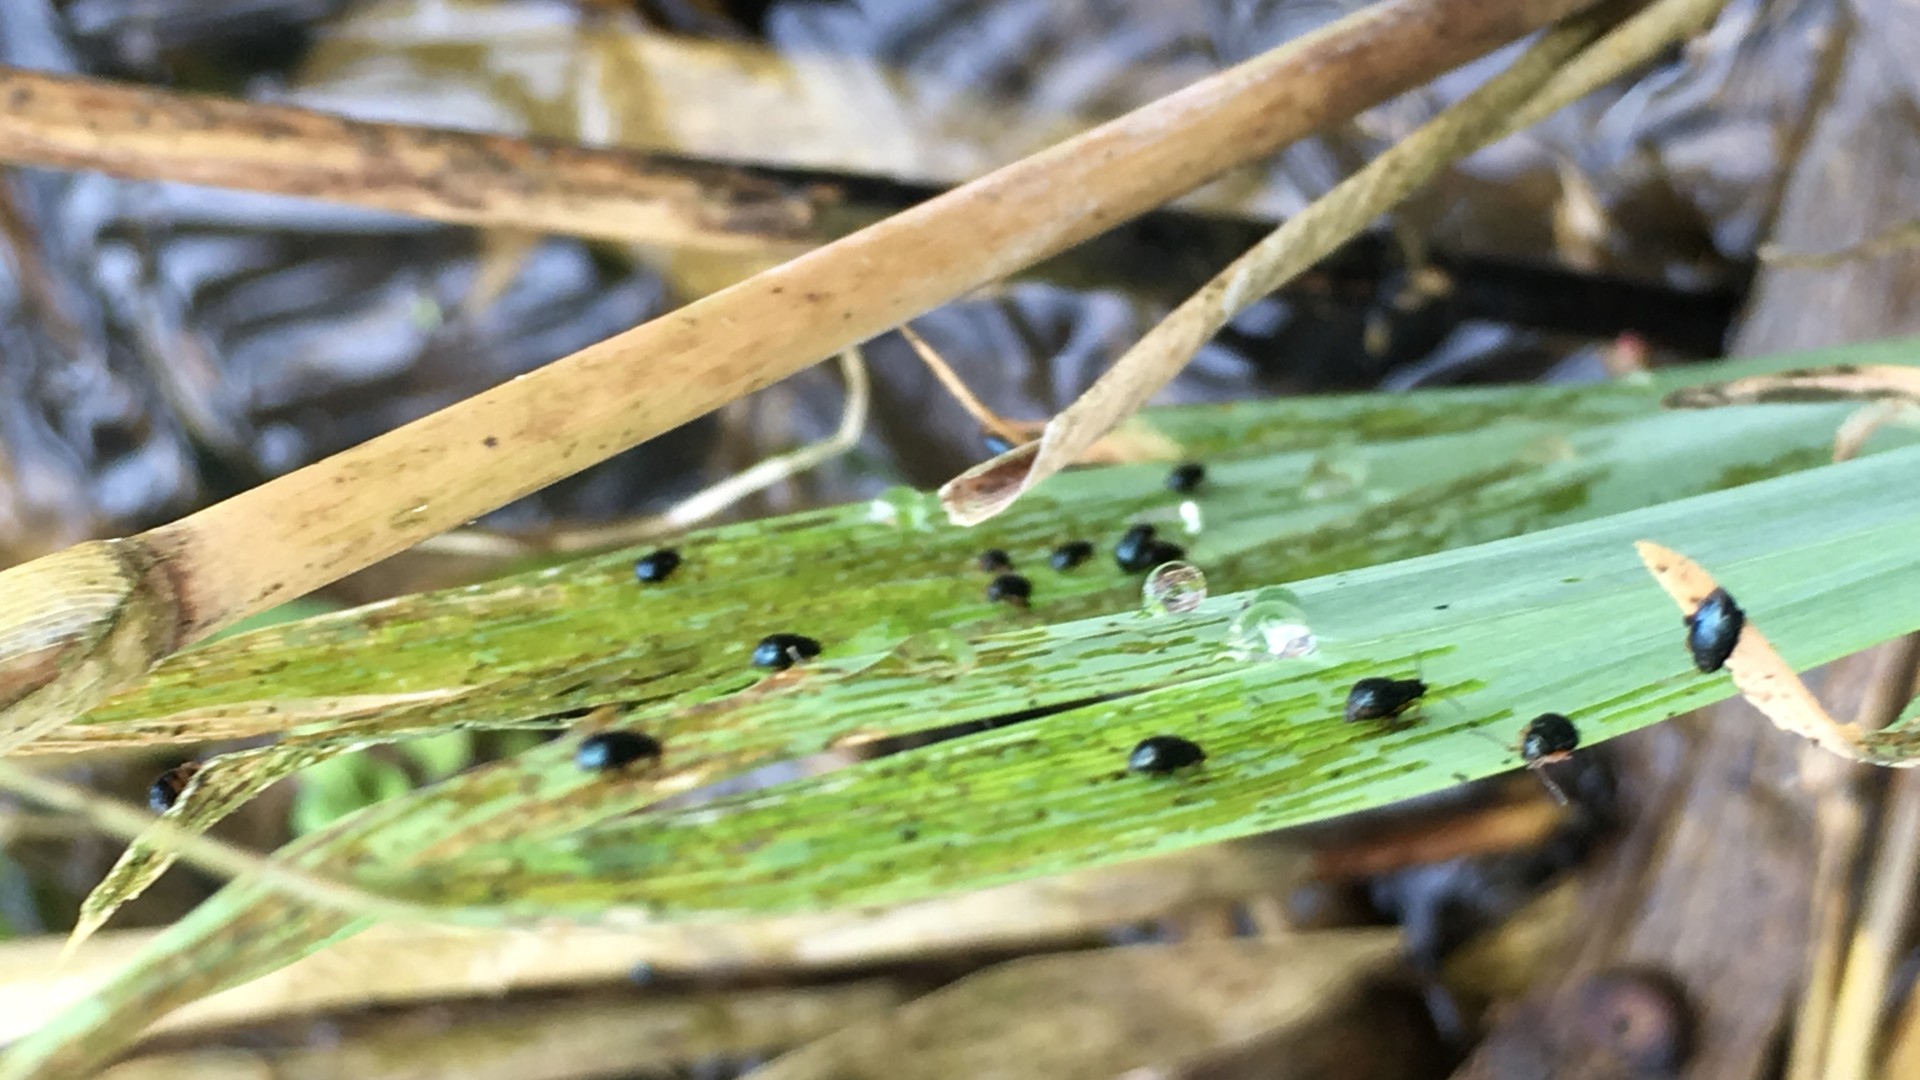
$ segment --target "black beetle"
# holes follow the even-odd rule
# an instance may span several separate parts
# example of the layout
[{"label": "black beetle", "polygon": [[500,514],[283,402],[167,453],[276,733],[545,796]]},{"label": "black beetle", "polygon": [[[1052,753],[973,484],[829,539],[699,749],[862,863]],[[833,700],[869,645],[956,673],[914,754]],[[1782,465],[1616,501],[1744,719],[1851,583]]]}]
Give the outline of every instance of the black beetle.
[{"label": "black beetle", "polygon": [[815,639],[801,635],[789,633],[777,633],[768,635],[757,644],[752,655],[753,666],[783,671],[798,662],[818,656],[822,649],[821,643]]},{"label": "black beetle", "polygon": [[682,562],[680,554],[673,548],[664,548],[652,552],[637,560],[634,567],[635,579],[643,583],[657,583],[666,581]]},{"label": "black beetle", "polygon": [[1704,674],[1719,671],[1736,647],[1745,623],[1745,614],[1725,590],[1716,587],[1685,620],[1688,646],[1698,670]]},{"label": "black beetle", "polygon": [[1019,574],[1006,573],[998,576],[986,588],[986,598],[991,602],[1005,601],[1024,607],[1031,597],[1032,591],[1031,581]]},{"label": "black beetle", "polygon": [[1089,542],[1082,540],[1073,540],[1062,544],[1053,551],[1049,561],[1055,571],[1065,571],[1078,566],[1088,560],[1094,554],[1094,546]]},{"label": "black beetle", "polygon": [[1128,759],[1128,771],[1150,775],[1163,775],[1201,763],[1206,757],[1204,750],[1192,741],[1173,735],[1156,735],[1143,740],[1131,752]]},{"label": "black beetle", "polygon": [[1357,681],[1350,690],[1345,707],[1345,720],[1350,723],[1368,720],[1392,719],[1399,716],[1427,691],[1427,685],[1419,679],[1400,680],[1382,677],[1369,677]]},{"label": "black beetle", "polygon": [[1114,548],[1114,559],[1121,569],[1132,572],[1148,569],[1153,564],[1144,564],[1149,548],[1154,544],[1157,530],[1154,525],[1143,523],[1131,526]]},{"label": "black beetle", "polygon": [[979,555],[976,561],[978,569],[989,572],[1001,572],[1013,569],[1014,564],[1007,552],[1001,549],[996,548],[986,550]]},{"label": "black beetle", "polygon": [[154,780],[148,789],[148,806],[154,814],[163,814],[175,804],[201,766],[196,762],[187,762],[163,773]]},{"label": "black beetle", "polygon": [[1555,713],[1544,713],[1529,722],[1522,733],[1519,752],[1523,760],[1532,768],[1566,761],[1579,746],[1580,738],[1577,728],[1568,717]]},{"label": "black beetle", "polygon": [[1168,475],[1165,481],[1165,486],[1172,491],[1184,494],[1193,492],[1199,488],[1206,478],[1206,470],[1203,464],[1195,462],[1188,462],[1176,466]]},{"label": "black beetle", "polygon": [[590,735],[583,739],[575,751],[575,764],[584,771],[601,772],[617,770],[642,759],[659,758],[664,750],[658,739],[644,733],[625,731],[606,731]]}]

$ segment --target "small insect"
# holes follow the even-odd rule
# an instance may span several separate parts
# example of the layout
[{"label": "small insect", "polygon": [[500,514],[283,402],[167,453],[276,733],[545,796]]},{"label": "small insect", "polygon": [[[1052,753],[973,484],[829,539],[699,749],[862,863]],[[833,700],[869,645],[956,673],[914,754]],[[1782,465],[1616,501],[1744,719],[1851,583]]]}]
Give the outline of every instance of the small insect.
[{"label": "small insect", "polygon": [[1720,670],[1736,647],[1745,623],[1744,613],[1725,590],[1716,587],[1685,620],[1687,628],[1687,642],[1697,668],[1701,673],[1711,673]]},{"label": "small insect", "polygon": [[1529,722],[1522,733],[1519,749],[1520,755],[1530,768],[1560,763],[1569,759],[1580,744],[1579,731],[1568,717],[1555,713],[1544,713]]},{"label": "small insect", "polygon": [[1141,570],[1150,570],[1163,564],[1183,559],[1186,554],[1185,548],[1176,543],[1160,540],[1154,540],[1148,544],[1142,555]]},{"label": "small insect", "polygon": [[1523,730],[1519,745],[1519,753],[1529,769],[1534,771],[1556,802],[1566,806],[1568,798],[1559,785],[1543,771],[1544,767],[1564,762],[1570,759],[1580,743],[1579,731],[1568,717],[1556,713],[1544,713],[1530,721]]},{"label": "small insect", "polygon": [[995,548],[986,550],[979,555],[976,561],[978,569],[989,572],[1000,572],[1012,570],[1015,565],[1006,551]]},{"label": "small insect", "polygon": [[657,583],[666,581],[683,561],[680,554],[673,548],[664,548],[652,552],[637,560],[634,567],[635,580],[644,583]]},{"label": "small insect", "polygon": [[1021,574],[1005,573],[996,577],[986,588],[986,597],[991,603],[1004,601],[1025,607],[1033,592],[1031,582]]},{"label": "small insect", "polygon": [[663,754],[663,747],[658,740],[644,733],[627,731],[606,731],[590,735],[583,739],[576,750],[575,763],[581,770],[593,772],[607,772],[621,769],[639,760],[658,758]]},{"label": "small insect", "polygon": [[186,762],[161,774],[151,784],[148,791],[148,806],[154,814],[163,814],[174,806],[185,789],[201,767],[198,762]]},{"label": "small insect", "polygon": [[1091,558],[1094,552],[1094,546],[1089,542],[1082,540],[1074,540],[1062,544],[1053,551],[1050,557],[1050,565],[1057,571],[1065,571],[1078,566]]},{"label": "small insect", "polygon": [[1348,723],[1396,718],[1414,704],[1427,690],[1426,684],[1418,679],[1400,680],[1382,677],[1369,677],[1357,681],[1350,690],[1345,707],[1345,718]]},{"label": "small insect", "polygon": [[1133,573],[1145,572],[1164,563],[1179,560],[1185,557],[1185,549],[1178,544],[1157,539],[1153,525],[1141,524],[1132,527],[1115,548],[1116,563],[1125,571]]},{"label": "small insect", "polygon": [[1131,572],[1149,569],[1151,565],[1144,563],[1149,548],[1154,544],[1157,530],[1152,524],[1141,523],[1131,526],[1114,548],[1114,559],[1121,569]]},{"label": "small insect", "polygon": [[754,666],[776,670],[787,670],[796,663],[819,655],[822,649],[819,641],[802,635],[787,633],[775,633],[765,637],[756,646],[752,655],[752,662]]},{"label": "small insect", "polygon": [[1176,466],[1166,477],[1165,486],[1172,491],[1183,494],[1195,492],[1206,479],[1206,470],[1204,465],[1196,462],[1187,462]]},{"label": "small insect", "polygon": [[1206,757],[1204,750],[1192,741],[1173,735],[1156,735],[1141,741],[1129,755],[1127,768],[1131,772],[1148,775],[1164,775],[1201,763]]}]

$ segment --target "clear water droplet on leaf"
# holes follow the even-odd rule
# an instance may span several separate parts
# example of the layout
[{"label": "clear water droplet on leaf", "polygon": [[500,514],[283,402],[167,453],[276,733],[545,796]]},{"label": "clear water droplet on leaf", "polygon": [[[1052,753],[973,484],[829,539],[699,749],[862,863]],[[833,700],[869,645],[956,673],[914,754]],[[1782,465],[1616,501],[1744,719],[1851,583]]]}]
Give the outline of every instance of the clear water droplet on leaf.
[{"label": "clear water droplet on leaf", "polygon": [[906,670],[916,674],[935,676],[959,676],[973,669],[977,662],[977,654],[966,638],[958,632],[943,628],[931,628],[909,636],[893,649],[893,656]]},{"label": "clear water droplet on leaf", "polygon": [[1257,591],[1246,608],[1229,624],[1226,636],[1227,651],[1237,660],[1274,660],[1302,658],[1313,655],[1318,650],[1318,641],[1297,596],[1285,588],[1271,587]]},{"label": "clear water droplet on leaf", "polygon": [[887,490],[869,503],[868,520],[873,523],[888,525],[907,531],[925,532],[931,530],[938,504],[935,496],[904,486],[897,486]]},{"label": "clear water droplet on leaf", "polygon": [[1204,573],[1197,567],[1182,560],[1160,564],[1149,573],[1142,587],[1143,606],[1147,613],[1155,615],[1186,614],[1196,609],[1206,599],[1207,587]]},{"label": "clear water droplet on leaf", "polygon": [[1354,495],[1366,483],[1370,471],[1366,460],[1352,448],[1335,447],[1327,450],[1316,457],[1307,470],[1302,487],[1303,496],[1312,501],[1320,501]]}]

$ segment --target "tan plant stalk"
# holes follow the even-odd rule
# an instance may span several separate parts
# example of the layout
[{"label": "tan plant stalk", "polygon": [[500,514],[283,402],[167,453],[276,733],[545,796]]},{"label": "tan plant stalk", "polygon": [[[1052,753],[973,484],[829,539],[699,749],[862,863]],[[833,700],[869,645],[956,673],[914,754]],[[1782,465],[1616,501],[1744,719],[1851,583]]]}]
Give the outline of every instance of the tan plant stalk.
[{"label": "tan plant stalk", "polygon": [[723,168],[661,161],[641,152],[576,146],[423,126],[355,121],[303,109],[0,67],[0,162],[97,171],[125,178],[182,182],[320,199],[447,222],[709,250],[757,250],[807,237],[818,207],[772,183]]},{"label": "tan plant stalk", "polygon": [[1184,193],[1210,179],[1585,6],[1585,0],[1388,0],[920,205],[471,399],[175,522],[128,539],[84,544],[0,573],[0,753],[36,737],[143,674],[154,661],[231,623],[337,579],[765,386],[834,353]]}]

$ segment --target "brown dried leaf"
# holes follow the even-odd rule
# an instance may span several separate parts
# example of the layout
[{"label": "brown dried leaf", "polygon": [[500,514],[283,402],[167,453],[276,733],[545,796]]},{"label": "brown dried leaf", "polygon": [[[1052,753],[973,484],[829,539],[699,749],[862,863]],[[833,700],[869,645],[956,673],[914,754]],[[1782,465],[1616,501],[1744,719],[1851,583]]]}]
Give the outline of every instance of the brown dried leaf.
[{"label": "brown dried leaf", "polygon": [[[1726,665],[1742,695],[1780,729],[1798,735],[1843,758],[1879,764],[1913,765],[1920,761],[1893,762],[1880,760],[1866,750],[1860,727],[1835,721],[1753,623],[1750,616]],[[1720,586],[1707,571],[1685,556],[1648,541],[1638,541],[1635,548],[1651,574],[1681,609],[1683,616],[1690,616],[1704,599]]]},{"label": "brown dried leaf", "polygon": [[1111,1077],[1130,1069],[1169,1064],[1281,1028],[1303,1024],[1342,1004],[1366,978],[1388,966],[1397,950],[1398,934],[1384,929],[1313,934],[1280,941],[1244,939],[1119,948],[1017,960],[985,971],[915,1001],[881,1019],[866,1021],[778,1059],[756,1075],[768,1080],[901,1080],[992,1076],[1003,1080]]},{"label": "brown dried leaf", "polygon": [[1823,402],[1844,400],[1920,402],[1920,370],[1892,365],[1840,365],[1831,367],[1803,369],[1734,380],[1728,382],[1683,388],[1668,395],[1662,403],[1669,408],[1710,408],[1745,404]]}]

